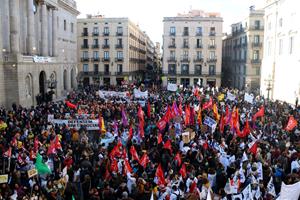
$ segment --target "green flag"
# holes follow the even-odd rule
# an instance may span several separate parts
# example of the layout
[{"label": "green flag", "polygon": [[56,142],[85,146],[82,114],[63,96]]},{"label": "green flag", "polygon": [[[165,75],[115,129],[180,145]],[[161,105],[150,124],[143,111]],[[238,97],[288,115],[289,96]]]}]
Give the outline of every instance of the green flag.
[{"label": "green flag", "polygon": [[51,173],[51,171],[48,166],[49,165],[47,165],[43,162],[42,157],[39,153],[37,153],[35,166],[39,174],[46,174]]}]

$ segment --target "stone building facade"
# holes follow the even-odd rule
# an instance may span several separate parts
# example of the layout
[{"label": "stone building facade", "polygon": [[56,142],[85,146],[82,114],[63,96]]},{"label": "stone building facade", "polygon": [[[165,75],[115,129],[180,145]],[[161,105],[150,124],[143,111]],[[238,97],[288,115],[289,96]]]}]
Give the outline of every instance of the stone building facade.
[{"label": "stone building facade", "polygon": [[231,25],[232,29],[231,34],[226,36],[223,41],[223,47],[222,66],[223,74],[222,85],[235,88],[242,89],[260,89],[260,77],[261,63],[263,52],[264,30],[264,10],[255,10],[254,7],[250,7],[249,15],[242,21]]},{"label": "stone building facade", "polygon": [[78,56],[79,60],[78,64],[79,78],[79,82],[85,85],[93,84],[102,85],[108,84],[113,85],[119,85],[125,82],[143,81],[145,77],[147,54],[147,43],[150,43],[149,38],[139,27],[127,18],[109,18],[99,15],[96,16],[88,15],[87,18],[79,19],[77,24],[78,44]]},{"label": "stone building facade", "polygon": [[222,27],[223,19],[221,18],[219,13],[208,13],[198,10],[192,10],[186,14],[180,14],[176,17],[165,17],[163,21],[164,22],[163,39],[163,64],[162,62],[163,74],[162,80],[165,87],[169,81],[170,82],[180,84],[185,86],[197,84],[204,86],[208,85],[213,86],[220,86],[221,82],[222,41]]},{"label": "stone building facade", "polygon": [[59,98],[73,88],[76,88],[77,60],[76,52],[77,46],[76,18],[78,13],[75,0],[0,0],[1,6],[0,19],[0,46],[1,50],[0,61],[0,104],[9,107],[13,103],[28,107],[37,104],[37,95],[42,99],[51,91],[54,92],[53,98]]}]

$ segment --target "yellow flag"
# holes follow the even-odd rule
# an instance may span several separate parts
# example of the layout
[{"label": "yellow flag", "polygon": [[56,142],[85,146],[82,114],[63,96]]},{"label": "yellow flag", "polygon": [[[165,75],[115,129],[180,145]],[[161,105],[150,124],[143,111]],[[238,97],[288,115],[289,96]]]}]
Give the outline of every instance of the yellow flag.
[{"label": "yellow flag", "polygon": [[216,103],[214,103],[213,108],[213,112],[217,121],[218,121],[220,117],[218,111],[218,109]]},{"label": "yellow flag", "polygon": [[222,92],[218,97],[218,101],[222,101],[224,98],[224,94]]},{"label": "yellow flag", "polygon": [[106,133],[106,130],[104,120],[102,116],[101,119],[101,131],[102,133]]}]

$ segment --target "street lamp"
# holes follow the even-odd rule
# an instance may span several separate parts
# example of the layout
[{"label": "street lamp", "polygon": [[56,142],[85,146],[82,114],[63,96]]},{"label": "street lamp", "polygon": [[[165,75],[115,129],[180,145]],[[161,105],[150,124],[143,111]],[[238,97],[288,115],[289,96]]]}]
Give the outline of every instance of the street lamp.
[{"label": "street lamp", "polygon": [[271,91],[273,87],[272,86],[272,80],[270,75],[269,74],[269,78],[264,80],[266,82],[267,88],[266,87],[267,93],[267,97],[269,101],[270,89]]}]

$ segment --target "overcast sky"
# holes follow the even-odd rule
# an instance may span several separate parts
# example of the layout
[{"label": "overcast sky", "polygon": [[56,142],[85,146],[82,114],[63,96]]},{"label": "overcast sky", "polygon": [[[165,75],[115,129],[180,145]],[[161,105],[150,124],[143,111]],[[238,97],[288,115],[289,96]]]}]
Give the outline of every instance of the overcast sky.
[{"label": "overcast sky", "polygon": [[262,8],[264,0],[77,0],[77,7],[80,12],[80,18],[86,17],[86,14],[101,14],[107,17],[128,17],[132,21],[139,24],[140,28],[148,34],[153,42],[162,42],[163,22],[162,24],[163,17],[171,17],[175,16],[179,13],[188,12],[190,8],[203,10],[207,12],[220,12],[224,21],[223,28],[223,32],[227,32],[230,31],[230,25],[239,21],[247,16],[250,6],[255,5],[257,9]]}]

